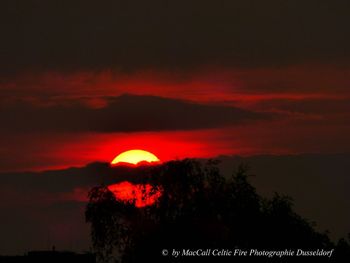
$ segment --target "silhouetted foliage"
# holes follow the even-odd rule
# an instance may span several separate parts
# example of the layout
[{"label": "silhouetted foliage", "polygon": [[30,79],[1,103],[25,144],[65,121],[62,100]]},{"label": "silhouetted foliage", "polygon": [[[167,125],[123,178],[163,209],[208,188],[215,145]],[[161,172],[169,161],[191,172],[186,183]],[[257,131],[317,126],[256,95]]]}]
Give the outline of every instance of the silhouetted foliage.
[{"label": "silhouetted foliage", "polygon": [[[248,181],[247,167],[240,166],[230,179],[224,178],[220,173],[215,160],[210,160],[204,165],[197,161],[189,159],[178,161],[172,161],[151,168],[151,176],[145,177],[145,182],[152,185],[154,191],[162,191],[162,195],[154,205],[136,209],[132,201],[127,203],[116,200],[113,194],[105,186],[95,187],[89,193],[90,201],[86,210],[86,220],[91,223],[93,245],[100,260],[107,261],[118,258],[123,262],[138,262],[161,257],[161,251],[165,248],[242,248],[291,249],[330,248],[334,246],[326,233],[319,233],[314,229],[314,225],[294,212],[292,200],[288,197],[276,193],[271,199],[262,198]],[[341,240],[337,246],[344,256],[349,251],[349,245],[345,240]],[[163,262],[167,258],[162,257]]]}]

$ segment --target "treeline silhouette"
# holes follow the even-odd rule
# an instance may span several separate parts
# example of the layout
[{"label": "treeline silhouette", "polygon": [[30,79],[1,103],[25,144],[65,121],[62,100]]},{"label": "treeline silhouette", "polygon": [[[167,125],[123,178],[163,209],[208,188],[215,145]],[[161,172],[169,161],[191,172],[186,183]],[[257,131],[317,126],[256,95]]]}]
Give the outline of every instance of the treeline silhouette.
[{"label": "treeline silhouette", "polygon": [[[86,209],[86,221],[91,223],[91,233],[93,245],[98,258],[101,262],[140,262],[157,260],[175,262],[180,262],[187,260],[204,262],[204,257],[175,258],[170,255],[161,255],[164,248],[171,254],[172,249],[220,248],[261,249],[277,250],[292,249],[303,249],[307,250],[318,249],[335,249],[332,258],[322,257],[325,261],[350,259],[349,240],[342,239],[335,243],[330,240],[327,232],[321,233],[315,230],[315,224],[303,218],[294,211],[292,199],[287,196],[275,193],[272,198],[265,198],[257,194],[256,190],[249,182],[248,168],[241,164],[229,179],[225,178],[220,172],[217,161],[211,160],[204,164],[191,158],[178,161],[172,161],[156,166],[151,166],[140,169],[144,182],[153,186],[153,193],[159,190],[163,193],[154,205],[141,208],[134,207],[135,199],[127,203],[116,199],[113,193],[105,186],[97,186],[89,191],[89,202]],[[271,260],[271,258],[258,257],[261,260]],[[228,258],[231,260],[237,261],[239,258]],[[145,190],[144,199],[149,194]]]}]

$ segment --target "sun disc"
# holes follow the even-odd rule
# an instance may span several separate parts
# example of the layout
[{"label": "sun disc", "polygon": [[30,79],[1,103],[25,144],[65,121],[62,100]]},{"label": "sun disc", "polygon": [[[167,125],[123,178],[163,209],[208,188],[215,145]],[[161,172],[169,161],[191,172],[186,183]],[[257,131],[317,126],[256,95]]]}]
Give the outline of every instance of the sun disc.
[{"label": "sun disc", "polygon": [[129,150],[121,153],[115,157],[111,163],[113,165],[121,164],[124,163],[128,164],[137,165],[144,162],[149,163],[155,163],[160,162],[160,161],[157,156],[156,156],[152,153],[147,151],[138,149],[133,149],[135,150]]}]

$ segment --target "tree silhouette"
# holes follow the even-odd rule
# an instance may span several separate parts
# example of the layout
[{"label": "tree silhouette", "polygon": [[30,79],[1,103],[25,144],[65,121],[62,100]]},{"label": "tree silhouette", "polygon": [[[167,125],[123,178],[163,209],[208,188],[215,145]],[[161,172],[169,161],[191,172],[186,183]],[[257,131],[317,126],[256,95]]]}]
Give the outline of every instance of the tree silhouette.
[{"label": "tree silhouette", "polygon": [[[315,230],[314,225],[294,212],[292,200],[288,197],[276,193],[272,198],[268,199],[262,197],[257,194],[256,190],[248,181],[247,167],[240,166],[231,178],[227,179],[221,175],[215,160],[211,160],[204,164],[192,159],[187,159],[179,161],[172,161],[149,168],[148,174],[153,176],[145,176],[145,183],[153,185],[153,191],[161,191],[162,195],[154,205],[141,208],[135,208],[133,199],[128,203],[117,200],[113,194],[104,186],[94,187],[89,194],[90,200],[86,210],[86,219],[91,225],[93,245],[99,259],[106,262],[118,259],[123,262],[139,262],[148,259],[152,260],[160,257],[163,261],[170,258],[162,257],[161,252],[164,248],[174,249],[195,248],[246,248],[287,249],[333,248],[334,245],[326,233],[320,233]],[[342,255],[349,255],[349,243],[343,239],[338,242],[337,247]]]}]

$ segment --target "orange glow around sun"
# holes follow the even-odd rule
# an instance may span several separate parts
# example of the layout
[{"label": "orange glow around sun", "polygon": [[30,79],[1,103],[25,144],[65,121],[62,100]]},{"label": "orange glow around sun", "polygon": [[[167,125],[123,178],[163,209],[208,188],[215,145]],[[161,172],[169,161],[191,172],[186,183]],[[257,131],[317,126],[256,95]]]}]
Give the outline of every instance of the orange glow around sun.
[{"label": "orange glow around sun", "polygon": [[137,149],[133,149],[135,150],[129,150],[121,153],[114,158],[111,163],[113,165],[122,164],[126,164],[137,165],[141,163],[150,163],[148,164],[155,163],[159,163],[160,161],[153,153],[143,150]]},{"label": "orange glow around sun", "polygon": [[121,201],[126,202],[134,203],[136,207],[143,207],[148,206],[154,204],[161,195],[161,191],[158,190],[154,191],[151,185],[147,184],[143,185],[144,184],[133,184],[129,182],[125,181],[120,183],[111,185],[108,186],[108,189],[115,195],[116,199]]}]

